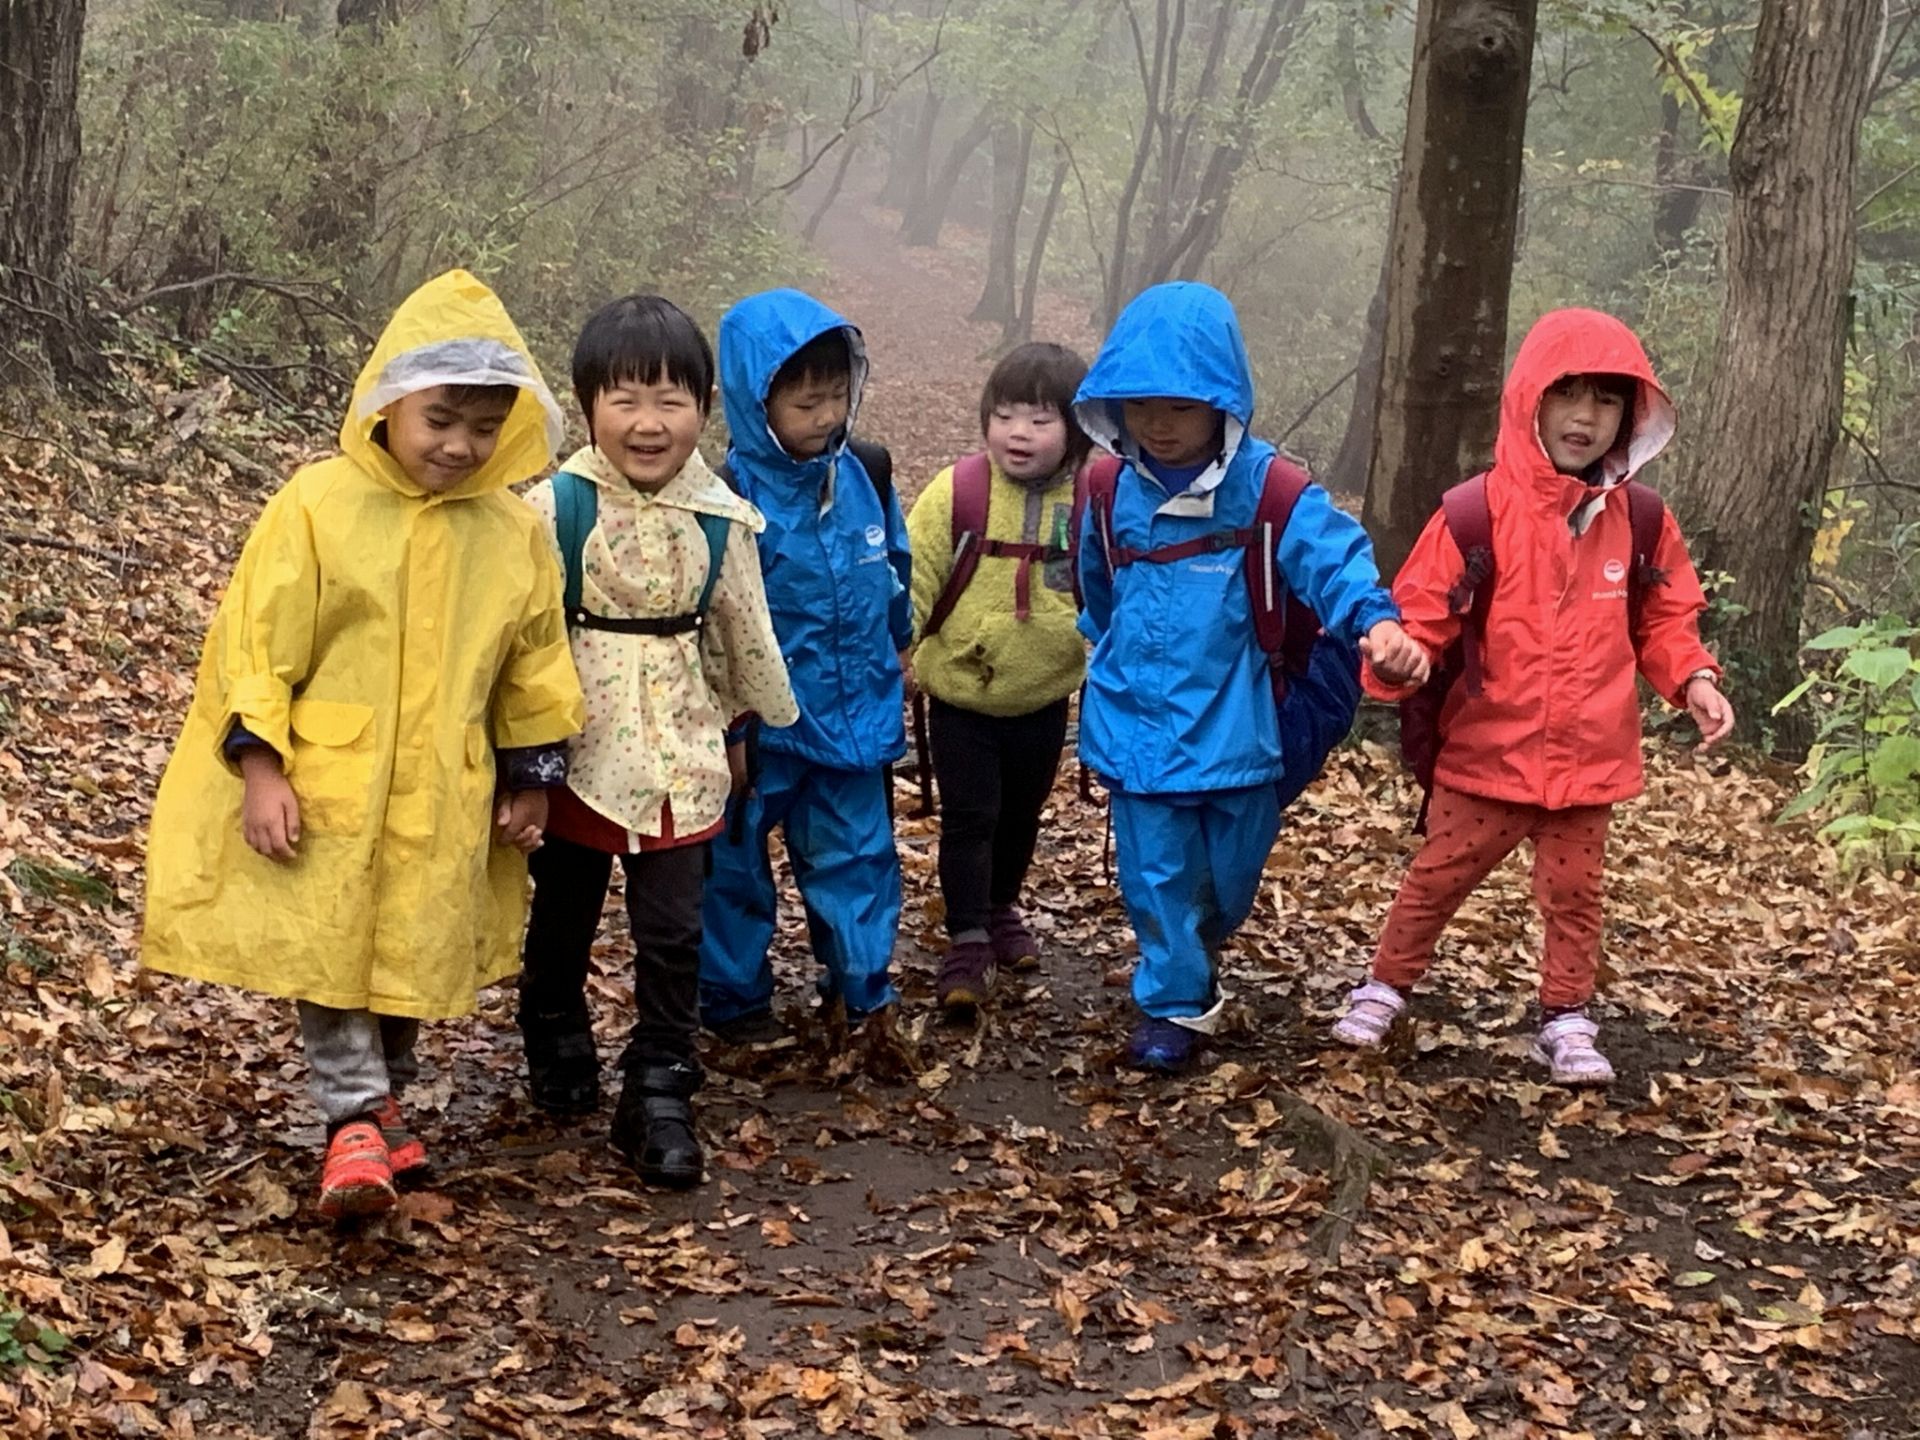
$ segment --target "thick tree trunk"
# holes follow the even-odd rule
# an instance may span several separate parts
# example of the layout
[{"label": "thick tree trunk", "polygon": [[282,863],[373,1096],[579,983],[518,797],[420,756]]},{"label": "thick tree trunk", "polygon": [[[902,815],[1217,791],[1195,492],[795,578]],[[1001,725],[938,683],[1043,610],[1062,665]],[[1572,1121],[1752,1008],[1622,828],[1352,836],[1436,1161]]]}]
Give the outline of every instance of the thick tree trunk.
[{"label": "thick tree trunk", "polygon": [[969,318],[973,320],[1007,324],[1015,317],[1018,234],[1019,219],[1024,208],[1033,135],[1032,126],[1002,125],[995,130],[993,138],[993,215],[984,289]]},{"label": "thick tree trunk", "polygon": [[983,108],[951,147],[937,174],[928,183],[916,206],[907,210],[903,218],[901,233],[903,242],[911,246],[936,246],[954,194],[966,165],[994,127],[994,106]]},{"label": "thick tree trunk", "polygon": [[1389,253],[1390,269],[1377,412],[1364,515],[1385,574],[1395,573],[1447,487],[1490,462],[1496,433],[1537,0],[1421,0],[1407,126]]},{"label": "thick tree trunk", "polygon": [[0,0],[0,384],[21,384],[42,371],[31,355],[41,354],[54,379],[66,382],[99,377],[103,369],[72,260],[73,198],[82,145],[77,107],[85,0]]},{"label": "thick tree trunk", "polygon": [[[1772,703],[1798,679],[1797,653],[1812,543],[1838,440],[1843,392],[1843,354],[1855,250],[1854,197],[1860,130],[1885,12],[1879,0],[1765,0],[1729,164],[1734,197],[1727,230],[1727,293],[1688,487],[1690,537],[1700,569],[1733,575],[1732,600],[1745,609],[1718,636],[1742,717],[1757,729]],[[1786,734],[1790,746],[1806,736]]]}]

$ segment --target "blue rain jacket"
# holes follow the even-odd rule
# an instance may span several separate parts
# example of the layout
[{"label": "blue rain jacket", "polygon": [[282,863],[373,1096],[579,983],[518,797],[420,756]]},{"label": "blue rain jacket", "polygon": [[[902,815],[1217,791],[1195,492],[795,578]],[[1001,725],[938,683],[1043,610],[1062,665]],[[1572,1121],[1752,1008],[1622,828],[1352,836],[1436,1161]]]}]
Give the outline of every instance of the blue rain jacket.
[{"label": "blue rain jacket", "polygon": [[[768,603],[801,714],[793,727],[762,732],[762,748],[838,769],[861,772],[894,762],[905,753],[902,682],[896,654],[912,642],[909,548],[905,523],[897,498],[883,505],[860,460],[847,447],[867,371],[859,331],[825,305],[798,291],[781,288],[745,298],[723,316],[717,335],[723,406],[731,437],[728,458],[735,488],[764,514],[768,526],[758,541]],[[803,461],[790,457],[769,429],[765,400],[774,374],[801,346],[834,329],[846,330],[855,356],[852,401],[847,428],[822,456]]]},{"label": "blue rain jacket", "polygon": [[[1172,563],[1136,563],[1110,574],[1090,513],[1078,560],[1084,600],[1081,629],[1094,644],[1082,720],[1080,756],[1109,785],[1138,794],[1190,794],[1273,783],[1288,769],[1266,659],[1257,646],[1241,550],[1225,550]],[[1248,434],[1254,407],[1251,370],[1233,307],[1223,294],[1201,283],[1175,282],[1144,290],[1121,314],[1076,397],[1076,415],[1089,434],[1122,457],[1112,520],[1115,543],[1147,551],[1251,524],[1274,447]],[[1358,522],[1337,508],[1325,490],[1313,484],[1302,495],[1276,547],[1276,564],[1287,585],[1315,611],[1330,634],[1352,644],[1381,620],[1399,618],[1392,597],[1381,587],[1370,541]],[[1223,455],[1178,495],[1169,494],[1144,466],[1124,424],[1121,401],[1157,397],[1201,400],[1226,414]]]}]

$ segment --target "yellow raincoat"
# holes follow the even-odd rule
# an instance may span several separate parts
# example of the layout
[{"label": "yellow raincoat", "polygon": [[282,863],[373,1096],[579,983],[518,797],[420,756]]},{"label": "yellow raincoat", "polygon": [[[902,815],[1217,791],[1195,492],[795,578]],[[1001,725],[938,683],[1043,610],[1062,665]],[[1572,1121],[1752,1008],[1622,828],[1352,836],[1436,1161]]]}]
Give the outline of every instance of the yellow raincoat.
[{"label": "yellow raincoat", "polygon": [[[580,731],[584,707],[565,632],[559,574],[540,518],[508,488],[547,467],[561,428],[559,413],[505,307],[474,277],[455,271],[426,284],[397,310],[358,381],[336,457],[301,469],[264,507],[206,639],[192,707],[159,791],[151,828],[143,963],[153,969],[343,1008],[432,1020],[471,1012],[477,989],[516,971],[529,885],[523,857],[491,839],[496,749],[552,745]],[[515,383],[522,389],[486,466],[438,496],[418,487],[373,437],[380,409],[404,394],[444,383]],[[252,852],[241,833],[242,782],[222,751],[235,721],[278,751],[302,811],[296,859],[282,864]]]}]

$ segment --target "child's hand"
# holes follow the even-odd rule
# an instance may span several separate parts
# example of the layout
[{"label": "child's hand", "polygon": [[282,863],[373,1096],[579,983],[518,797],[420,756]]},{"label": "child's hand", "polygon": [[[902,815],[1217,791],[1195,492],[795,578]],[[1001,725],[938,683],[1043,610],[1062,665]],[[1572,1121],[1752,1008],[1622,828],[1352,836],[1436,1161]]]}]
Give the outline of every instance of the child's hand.
[{"label": "child's hand", "polygon": [[900,650],[897,655],[903,682],[904,693],[907,699],[913,699],[917,691],[917,681],[914,674],[911,650]]},{"label": "child's hand", "polygon": [[241,754],[240,767],[245,785],[242,810],[243,835],[250,848],[266,858],[284,862],[294,860],[301,832],[299,805],[293,788],[282,771],[279,754],[264,746],[251,746]]},{"label": "child's hand", "polygon": [[1735,727],[1736,719],[1734,708],[1712,676],[1695,676],[1685,687],[1684,696],[1686,707],[1701,733],[1700,751],[1706,751],[1728,736]]},{"label": "child's hand", "polygon": [[751,789],[751,781],[748,767],[747,748],[744,741],[730,743],[727,747],[727,758],[731,784],[731,798],[736,801],[744,799]]},{"label": "child's hand", "polygon": [[1397,621],[1383,620],[1372,627],[1360,641],[1360,651],[1372,665],[1380,681],[1389,686],[1422,686],[1430,674],[1430,661],[1425,649],[1408,635]]},{"label": "child's hand", "polygon": [[549,801],[547,792],[543,789],[517,791],[500,797],[495,816],[496,843],[511,845],[526,856],[541,848],[544,841],[543,831],[548,819]]}]

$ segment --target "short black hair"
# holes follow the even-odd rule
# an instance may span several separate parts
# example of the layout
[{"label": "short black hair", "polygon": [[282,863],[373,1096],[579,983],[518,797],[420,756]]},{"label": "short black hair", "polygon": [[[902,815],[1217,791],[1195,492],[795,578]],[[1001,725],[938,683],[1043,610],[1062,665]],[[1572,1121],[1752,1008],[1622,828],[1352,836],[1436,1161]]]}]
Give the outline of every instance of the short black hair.
[{"label": "short black hair", "polygon": [[503,404],[510,410],[518,400],[522,387],[511,384],[451,384],[444,387],[446,403],[456,408],[497,403]]},{"label": "short black hair", "polygon": [[712,347],[696,322],[680,308],[659,295],[633,294],[606,304],[587,320],[573,349],[572,378],[577,401],[591,425],[593,402],[602,392],[624,383],[680,385],[694,397],[703,416],[708,413],[714,385],[715,365]]},{"label": "short black hair", "polygon": [[1053,407],[1060,415],[1067,428],[1066,464],[1076,468],[1091,450],[1091,440],[1079,426],[1073,412],[1073,400],[1088,371],[1087,363],[1076,351],[1050,342],[1031,342],[1014,348],[995,365],[981,393],[980,420],[983,434],[994,411],[1002,405],[1023,404]]},{"label": "short black hair", "polygon": [[851,381],[853,366],[853,351],[846,329],[837,327],[817,336],[793,352],[778,368],[768,385],[768,399],[781,389],[811,381],[828,382],[843,378]]}]

